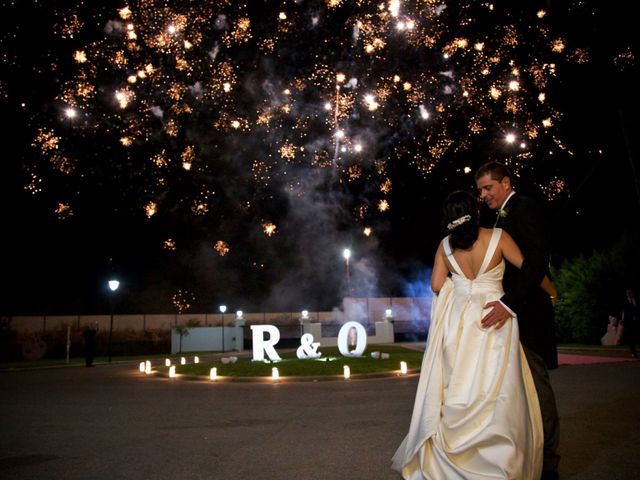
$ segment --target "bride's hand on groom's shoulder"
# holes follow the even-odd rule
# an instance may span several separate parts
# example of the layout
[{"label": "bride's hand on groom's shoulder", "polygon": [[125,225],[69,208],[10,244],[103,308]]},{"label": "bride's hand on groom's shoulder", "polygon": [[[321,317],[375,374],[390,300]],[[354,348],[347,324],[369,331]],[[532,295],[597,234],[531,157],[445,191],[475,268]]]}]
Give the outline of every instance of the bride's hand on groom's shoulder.
[{"label": "bride's hand on groom's shoulder", "polygon": [[500,301],[493,301],[487,303],[484,307],[484,309],[492,309],[487,315],[485,315],[481,321],[481,326],[484,328],[496,327],[494,328],[499,329],[511,318],[511,314],[509,312]]}]

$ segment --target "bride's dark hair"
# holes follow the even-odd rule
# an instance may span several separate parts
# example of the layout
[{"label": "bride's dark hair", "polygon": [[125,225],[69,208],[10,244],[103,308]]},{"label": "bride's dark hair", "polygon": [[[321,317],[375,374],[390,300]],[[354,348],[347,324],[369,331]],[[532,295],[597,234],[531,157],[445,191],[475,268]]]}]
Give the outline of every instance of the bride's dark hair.
[{"label": "bride's dark hair", "polygon": [[[478,238],[479,228],[479,209],[477,199],[472,195],[465,191],[454,191],[446,197],[443,206],[443,224],[450,236],[449,241],[452,249],[469,249]],[[469,219],[465,221],[461,220],[469,214]]]}]

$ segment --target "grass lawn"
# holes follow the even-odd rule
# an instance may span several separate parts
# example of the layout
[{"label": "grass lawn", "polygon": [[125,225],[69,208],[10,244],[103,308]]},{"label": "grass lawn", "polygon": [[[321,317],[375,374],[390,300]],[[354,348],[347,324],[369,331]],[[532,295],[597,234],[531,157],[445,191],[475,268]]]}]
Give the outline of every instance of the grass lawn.
[{"label": "grass lawn", "polygon": [[[320,376],[342,376],[344,372],[344,366],[348,365],[352,376],[368,374],[386,373],[400,371],[400,361],[406,361],[408,370],[419,369],[422,360],[423,352],[398,346],[380,346],[372,345],[366,349],[362,357],[344,357],[336,347],[321,347],[322,357],[318,359],[307,359],[301,360],[296,357],[295,351],[280,353],[282,360],[278,362],[253,362],[250,357],[239,357],[235,363],[224,364],[219,360],[193,363],[193,356],[186,357],[190,363],[180,366],[180,357],[168,357],[176,367],[176,374],[190,376],[209,376],[211,367],[217,368],[217,375],[223,377],[270,377],[272,373],[272,368],[277,366],[280,377],[305,376],[313,377]],[[389,359],[376,359],[371,357],[371,352],[389,353]],[[157,372],[168,375],[169,367],[163,366],[153,366]]]},{"label": "grass lawn", "polygon": [[[218,352],[192,352],[183,355],[191,364],[180,366],[180,355],[158,354],[143,356],[113,356],[112,364],[130,363],[135,364],[149,359],[157,371],[168,373],[168,368],[164,368],[164,358],[170,358],[178,373],[188,375],[209,375],[210,367],[217,367],[219,376],[270,376],[272,367],[277,366],[281,376],[302,376],[343,375],[343,365],[349,365],[352,375],[399,371],[400,360],[407,362],[408,369],[418,369],[421,363],[423,352],[396,345],[369,345],[361,358],[344,358],[335,347],[320,347],[324,360],[298,360],[295,355],[295,351],[287,352],[279,352],[284,361],[277,363],[258,363],[245,356],[239,356],[237,363],[224,365],[220,360],[211,361],[206,360],[199,364],[193,364],[193,356],[197,355],[205,359],[212,356],[220,357]],[[34,361],[22,361],[0,362],[0,370],[15,370],[66,367],[84,367],[84,357],[72,357],[68,362],[64,359],[46,359]],[[565,344],[557,346],[559,353],[577,353],[585,355],[620,356],[628,356],[628,346],[613,346]],[[389,353],[390,358],[386,360],[372,359],[370,353],[374,351]],[[108,364],[108,357],[95,357],[94,364],[98,366]],[[234,352],[229,352],[227,356],[238,355]]]}]

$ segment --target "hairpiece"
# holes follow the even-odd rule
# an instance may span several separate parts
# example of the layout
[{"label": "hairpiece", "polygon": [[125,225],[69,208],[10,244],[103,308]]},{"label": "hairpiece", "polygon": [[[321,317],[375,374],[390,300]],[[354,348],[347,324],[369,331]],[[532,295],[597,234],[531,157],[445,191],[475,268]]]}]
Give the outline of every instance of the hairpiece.
[{"label": "hairpiece", "polygon": [[447,225],[447,230],[452,230],[458,226],[465,223],[471,219],[471,215],[467,214],[454,220]]}]

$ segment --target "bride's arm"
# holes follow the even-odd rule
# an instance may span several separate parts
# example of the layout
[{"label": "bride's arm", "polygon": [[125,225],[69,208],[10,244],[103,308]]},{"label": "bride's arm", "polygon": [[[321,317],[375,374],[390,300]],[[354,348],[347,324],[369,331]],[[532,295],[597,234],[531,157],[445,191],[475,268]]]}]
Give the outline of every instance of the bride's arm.
[{"label": "bride's arm", "polygon": [[434,293],[437,294],[439,293],[448,275],[448,269],[445,262],[444,257],[444,250],[442,242],[439,245],[435,255],[432,273],[431,278],[431,287]]},{"label": "bride's arm", "polygon": [[[501,238],[501,243],[504,242],[502,246],[502,251],[505,258],[516,267],[520,269],[524,261],[522,253],[512,237],[503,231]],[[554,306],[558,295],[555,286],[548,276],[545,275],[540,286],[550,297]]]},{"label": "bride's arm", "polygon": [[[504,243],[502,247],[502,253],[507,260],[518,268],[522,268],[524,258],[518,246],[511,236],[503,230],[501,239]],[[541,282],[540,287],[548,294],[551,299],[551,303],[556,304],[556,300],[558,297],[558,293],[555,286],[549,277],[545,275]]]},{"label": "bride's arm", "polygon": [[511,236],[507,232],[503,230],[501,235],[500,242],[501,250],[502,254],[507,261],[512,264],[519,269],[521,268],[524,261],[524,258],[520,249]]}]

